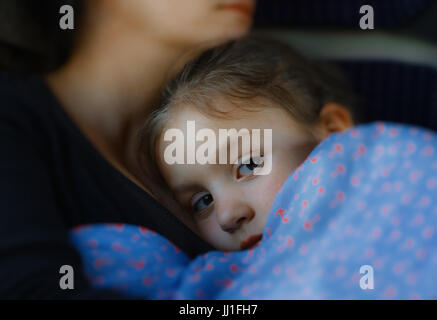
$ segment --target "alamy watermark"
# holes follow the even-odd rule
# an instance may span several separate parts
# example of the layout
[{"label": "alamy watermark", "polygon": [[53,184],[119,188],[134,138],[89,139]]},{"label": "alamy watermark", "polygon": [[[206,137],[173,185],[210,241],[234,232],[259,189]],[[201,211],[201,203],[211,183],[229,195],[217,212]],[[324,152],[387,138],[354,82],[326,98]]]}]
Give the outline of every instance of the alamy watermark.
[{"label": "alamy watermark", "polygon": [[164,134],[163,139],[166,142],[170,142],[166,147],[164,151],[164,160],[168,165],[181,164],[198,164],[202,165],[209,164],[249,164],[252,162],[260,166],[254,169],[254,175],[266,175],[270,174],[272,167],[272,129],[247,129],[243,128],[239,130],[234,128],[230,129],[218,129],[218,137],[213,129],[205,128],[201,129],[196,132],[196,127],[194,119],[193,121],[187,121],[186,138],[182,130],[175,128],[167,129]]},{"label": "alamy watermark", "polygon": [[372,266],[368,265],[362,265],[360,268],[360,274],[362,274],[362,275],[359,282],[360,286],[361,289],[365,290],[374,289],[374,271]]},{"label": "alamy watermark", "polygon": [[59,285],[62,290],[73,290],[74,288],[74,270],[72,266],[70,265],[64,265],[60,267],[59,273],[64,275],[60,277],[59,284]]},{"label": "alamy watermark", "polygon": [[[72,30],[75,28],[74,23],[74,8],[70,5],[61,5],[59,12],[62,16],[59,21],[59,25],[62,30]],[[360,19],[359,25],[362,30],[374,30],[374,8],[370,5],[361,5],[359,13],[363,15]]]},{"label": "alamy watermark", "polygon": [[59,12],[62,16],[59,21],[59,27],[63,30],[73,30],[74,28],[74,8],[70,5],[63,5],[62,7],[61,5]]},{"label": "alamy watermark", "polygon": [[360,14],[364,14],[363,15],[360,19],[359,24],[361,29],[364,30],[369,30],[367,29],[373,30],[374,28],[374,10],[372,6],[370,5],[362,5],[360,9]]}]

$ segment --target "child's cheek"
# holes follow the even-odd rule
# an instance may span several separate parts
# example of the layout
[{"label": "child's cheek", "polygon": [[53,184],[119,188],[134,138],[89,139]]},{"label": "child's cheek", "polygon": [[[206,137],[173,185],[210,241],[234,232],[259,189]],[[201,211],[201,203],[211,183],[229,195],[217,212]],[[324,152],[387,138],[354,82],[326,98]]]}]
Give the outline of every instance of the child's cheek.
[{"label": "child's cheek", "polygon": [[263,177],[264,180],[263,187],[258,189],[257,196],[258,199],[262,199],[261,206],[261,210],[257,210],[257,213],[263,213],[263,220],[267,220],[268,215],[275,199],[277,194],[280,190],[284,181],[282,175],[276,174],[273,170],[272,173],[268,176]]},{"label": "child's cheek", "polygon": [[202,238],[212,245],[216,247],[221,242],[220,239],[223,232],[216,221],[217,220],[213,217],[209,217],[209,218],[199,222],[198,224],[200,232]]},{"label": "child's cheek", "polygon": [[278,193],[290,174],[293,172],[296,165],[292,163],[283,154],[279,154],[276,160],[273,164],[271,173],[268,177],[271,185],[270,188],[274,193],[275,196]]},{"label": "child's cheek", "polygon": [[285,160],[282,154],[277,157],[277,161],[273,163],[272,170],[269,175],[264,177],[266,179],[265,186],[260,196],[264,198],[269,212],[272,205],[278,193],[281,189],[283,185],[286,181],[289,175],[294,171],[298,164],[289,162]]}]

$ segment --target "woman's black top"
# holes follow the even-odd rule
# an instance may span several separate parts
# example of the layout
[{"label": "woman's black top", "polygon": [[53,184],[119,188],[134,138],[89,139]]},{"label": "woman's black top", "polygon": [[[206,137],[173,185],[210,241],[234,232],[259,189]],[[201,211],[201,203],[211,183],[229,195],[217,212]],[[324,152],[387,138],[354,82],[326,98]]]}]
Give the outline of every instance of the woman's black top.
[{"label": "woman's black top", "polygon": [[[177,245],[189,255],[194,256],[211,248],[181,223],[155,200],[111,165],[92,145],[64,111],[41,76],[19,76],[15,74],[0,73],[0,298],[33,298],[40,299],[65,298],[80,299],[119,298],[115,293],[98,291],[91,288],[81,270],[80,256],[69,243],[68,230],[77,225],[95,223],[124,223],[144,226],[159,232]],[[62,290],[59,284],[61,276],[60,269],[62,265],[71,265],[74,270],[74,290]]]}]

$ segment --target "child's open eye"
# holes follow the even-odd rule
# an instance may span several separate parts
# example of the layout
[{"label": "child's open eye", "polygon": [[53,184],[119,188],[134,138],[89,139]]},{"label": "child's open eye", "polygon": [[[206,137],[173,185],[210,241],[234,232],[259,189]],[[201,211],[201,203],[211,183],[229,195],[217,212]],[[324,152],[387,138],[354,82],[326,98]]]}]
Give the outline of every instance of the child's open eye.
[{"label": "child's open eye", "polygon": [[250,163],[246,164],[240,164],[237,169],[236,174],[237,181],[238,180],[243,179],[246,177],[252,176],[254,172],[255,169],[258,168],[263,167],[264,162],[263,161],[261,157],[260,158],[256,158],[256,162],[251,156],[250,161]]},{"label": "child's open eye", "polygon": [[213,198],[211,194],[207,192],[202,192],[193,196],[192,200],[191,201],[191,208],[192,206],[194,213],[198,213],[206,209],[213,202]]}]

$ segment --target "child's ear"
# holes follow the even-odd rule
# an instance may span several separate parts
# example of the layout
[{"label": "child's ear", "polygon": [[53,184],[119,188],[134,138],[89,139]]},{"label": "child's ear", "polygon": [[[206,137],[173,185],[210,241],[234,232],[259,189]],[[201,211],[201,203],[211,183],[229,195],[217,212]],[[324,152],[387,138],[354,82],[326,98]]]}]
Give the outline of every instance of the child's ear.
[{"label": "child's ear", "polygon": [[336,132],[340,132],[346,130],[354,125],[350,111],[346,107],[341,104],[337,103],[327,103],[322,109],[319,114],[319,119],[317,125],[317,134],[320,140],[325,138],[332,133]]}]

